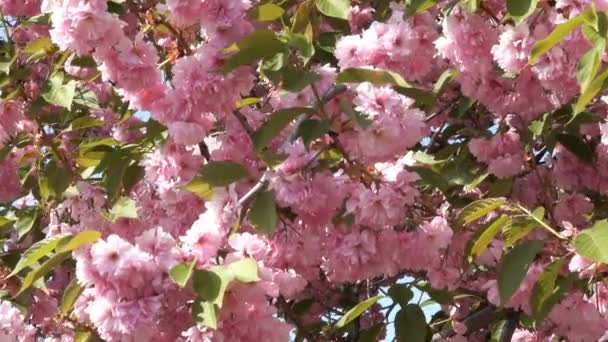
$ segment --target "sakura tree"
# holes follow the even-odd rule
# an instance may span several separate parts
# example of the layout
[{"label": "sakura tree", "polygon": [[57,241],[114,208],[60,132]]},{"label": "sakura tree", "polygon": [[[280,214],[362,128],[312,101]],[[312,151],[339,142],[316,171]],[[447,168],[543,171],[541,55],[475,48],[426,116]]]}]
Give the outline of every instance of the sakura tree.
[{"label": "sakura tree", "polygon": [[[224,341],[415,341],[597,341],[608,337],[608,77],[608,0],[587,0],[0,0],[0,316],[0,341]],[[434,302],[442,308],[427,319],[423,310]],[[431,298],[421,302],[414,294],[424,293]]]}]

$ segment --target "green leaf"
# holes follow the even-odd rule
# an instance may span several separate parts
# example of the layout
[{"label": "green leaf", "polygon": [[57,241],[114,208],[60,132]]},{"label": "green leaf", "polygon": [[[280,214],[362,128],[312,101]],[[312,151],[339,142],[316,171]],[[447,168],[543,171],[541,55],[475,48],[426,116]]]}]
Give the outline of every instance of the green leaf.
[{"label": "green leaf", "polygon": [[[300,53],[306,65],[315,52],[315,48],[312,39],[312,26],[309,25],[307,31],[304,31],[309,33],[308,35],[304,34],[296,33],[287,34],[288,42],[289,46],[296,48]],[[314,73],[309,73],[317,79],[320,79],[320,77]]]},{"label": "green leaf", "polygon": [[576,236],[573,242],[573,246],[578,254],[592,261],[601,263],[608,264],[608,221],[604,220],[595,222],[592,228],[584,230]]},{"label": "green leaf", "polygon": [[454,79],[460,75],[460,72],[456,70],[448,69],[443,72],[438,79],[434,85],[433,92],[439,97],[442,95]]},{"label": "green leaf", "polygon": [[73,278],[64,291],[60,307],[60,318],[63,318],[68,315],[72,308],[75,302],[82,293],[85,288],[79,284],[76,278]]},{"label": "green leaf", "polygon": [[92,91],[80,88],[76,88],[76,93],[73,100],[73,103],[92,109],[100,109],[100,108],[96,94]]},{"label": "green leaf", "polygon": [[574,108],[575,114],[583,111],[588,103],[590,103],[594,97],[608,85],[607,78],[608,80],[608,70],[606,70],[595,77],[591,82],[583,93],[579,97]]},{"label": "green leaf", "polygon": [[516,24],[523,22],[529,15],[533,13],[537,6],[537,0],[507,0],[507,11],[509,15],[513,18]]},{"label": "green leaf", "polygon": [[293,120],[302,114],[313,113],[314,109],[307,107],[292,107],[274,112],[270,117],[253,135],[252,139],[256,151],[260,151],[265,147]]},{"label": "green leaf", "polygon": [[419,13],[421,13],[433,7],[440,0],[412,0],[408,2],[405,13],[407,17],[409,17]]},{"label": "green leaf", "polygon": [[195,178],[195,180],[209,184],[212,187],[224,187],[241,180],[250,177],[249,173],[245,167],[238,163],[223,161],[213,161],[206,164],[199,170],[198,174]]},{"label": "green leaf", "polygon": [[500,297],[502,305],[505,305],[516,291],[525,277],[529,268],[532,264],[536,255],[543,247],[543,242],[536,240],[528,240],[516,246],[503,257],[499,266],[498,275],[498,285]]},{"label": "green leaf", "polygon": [[409,304],[404,308],[398,312],[395,318],[395,331],[397,342],[426,342],[428,333],[428,329],[424,313],[418,305],[413,304]]},{"label": "green leaf", "polygon": [[128,197],[120,197],[109,212],[108,217],[111,222],[113,222],[120,218],[138,219],[136,203],[134,200]]},{"label": "green leaf", "polygon": [[79,117],[72,121],[70,125],[69,130],[79,130],[94,127],[99,127],[104,125],[108,123],[90,116],[85,116],[83,117]]},{"label": "green leaf", "polygon": [[341,83],[357,83],[368,82],[377,85],[385,85],[387,84],[394,85],[406,88],[411,88],[411,85],[407,83],[403,77],[395,72],[382,70],[363,68],[349,68],[342,71],[337,75],[336,82]]},{"label": "green leaf", "polygon": [[400,305],[402,309],[406,307],[414,295],[410,288],[404,284],[394,284],[389,288],[388,293],[392,300]]},{"label": "green leaf", "polygon": [[478,10],[480,3],[481,0],[463,0],[462,2],[461,0],[461,4],[468,12],[472,13],[474,13]]},{"label": "green leaf", "polygon": [[19,240],[29,233],[38,221],[38,211],[30,211],[25,214],[21,215],[18,220],[15,222],[14,226],[18,234]]},{"label": "green leaf", "polygon": [[224,51],[228,52],[237,51],[225,61],[221,72],[227,73],[235,69],[240,66],[254,63],[261,59],[271,57],[282,51],[285,45],[281,42],[273,31],[265,29],[260,29],[245,37]]},{"label": "green leaf", "polygon": [[252,11],[252,15],[254,19],[262,22],[269,21],[273,21],[280,18],[285,12],[283,8],[278,5],[271,3],[267,3],[261,5],[257,7]]},{"label": "green leaf", "polygon": [[125,10],[122,5],[118,2],[111,0],[107,2],[108,12],[113,14],[120,15],[124,14]]},{"label": "green leaf", "polygon": [[227,265],[214,267],[209,270],[199,271],[195,271],[193,275],[193,288],[203,300],[215,304],[220,308],[222,307],[224,294],[226,290],[232,281],[237,281],[245,283],[255,282],[259,280],[258,271],[258,265],[256,260],[249,258],[245,258]]},{"label": "green leaf", "polygon": [[577,63],[576,77],[581,89],[581,93],[584,93],[588,88],[595,75],[596,75],[601,65],[601,60],[605,45],[600,48],[592,48],[580,59],[578,65]]},{"label": "green leaf", "polygon": [[291,30],[294,32],[300,32],[304,31],[310,22],[310,18],[312,17],[312,11],[315,6],[315,0],[305,0],[300,3],[296,10],[294,15],[292,17],[292,26]]},{"label": "green leaf", "polygon": [[76,81],[73,80],[63,85],[64,77],[62,73],[55,73],[49,80],[43,92],[42,96],[47,102],[64,108],[71,109],[72,103],[74,98],[76,87]]},{"label": "green leaf", "polygon": [[533,288],[530,300],[530,305],[533,315],[536,319],[540,318],[539,315],[543,312],[543,308],[548,299],[550,298],[554,291],[556,283],[558,277],[564,261],[565,259],[561,258],[554,261],[546,267],[538,279]]},{"label": "green leaf", "polygon": [[467,255],[472,257],[474,259],[478,257],[485,251],[487,247],[494,238],[498,233],[505,225],[510,224],[511,218],[505,215],[503,215],[498,218],[492,221],[479,230],[475,237],[471,240],[472,242],[468,251]]},{"label": "green leaf", "polygon": [[378,295],[361,302],[352,308],[348,311],[335,323],[334,328],[338,329],[342,328],[362,314],[364,312],[373,306],[382,296]]},{"label": "green leaf", "polygon": [[191,276],[197,262],[196,259],[189,263],[180,263],[171,268],[169,274],[172,280],[182,288],[186,286],[187,283]]},{"label": "green leaf", "polygon": [[92,244],[96,242],[101,236],[101,232],[94,230],[88,230],[77,233],[76,235],[66,237],[60,241],[56,249],[56,253],[63,253],[72,251],[86,244]]},{"label": "green leaf", "polygon": [[37,242],[30,246],[22,255],[20,259],[9,276],[10,277],[15,275],[25,268],[35,264],[44,257],[49,255],[53,251],[60,241],[62,239],[66,236],[53,236]]},{"label": "green leaf", "polygon": [[349,14],[350,14],[351,2],[350,0],[317,0],[316,3],[317,9],[323,14],[327,16],[341,19],[348,20]]},{"label": "green leaf", "polygon": [[290,92],[299,92],[311,84],[320,80],[321,78],[318,73],[301,70],[291,66],[286,66],[277,70],[265,69],[264,74],[276,85],[280,85],[282,90]]},{"label": "green leaf", "polygon": [[571,273],[565,277],[558,277],[554,284],[552,291],[548,297],[542,302],[541,302],[534,315],[534,319],[538,322],[542,322],[547,315],[548,315],[551,310],[574,285],[578,278],[576,274]]},{"label": "green leaf", "polygon": [[357,340],[357,342],[376,342],[380,340],[380,335],[385,328],[384,324],[379,323],[374,325],[366,330],[362,331]]},{"label": "green leaf", "polygon": [[10,226],[14,223],[14,221],[6,217],[2,216],[0,216],[0,231],[5,229],[6,228]]},{"label": "green leaf", "polygon": [[34,284],[34,282],[44,276],[53,269],[64,261],[70,257],[70,253],[59,253],[53,255],[40,266],[34,269],[26,275],[22,282],[22,285],[17,295],[19,295]]},{"label": "green leaf", "polygon": [[538,222],[528,217],[522,217],[524,218],[517,217],[519,218],[513,218],[510,224],[506,224],[503,229],[502,237],[505,247],[509,247],[514,245],[518,241],[522,239],[539,226]]},{"label": "green leaf", "polygon": [[92,56],[82,56],[80,57],[74,57],[71,62],[71,65],[83,68],[97,68],[97,64]]},{"label": "green leaf", "polygon": [[52,41],[51,41],[50,37],[42,37],[29,42],[21,51],[27,54],[31,55],[28,60],[29,61],[37,60],[44,57],[50,53],[54,50],[54,46]]},{"label": "green leaf", "polygon": [[202,300],[221,305],[223,300],[223,295],[228,284],[232,280],[225,276],[225,272],[217,272],[205,270],[199,271],[198,270],[194,272],[192,277],[193,281],[193,288]]},{"label": "green leaf", "polygon": [[277,221],[278,219],[276,205],[274,199],[274,193],[271,191],[263,191],[255,199],[249,212],[249,220],[256,230],[267,235],[273,235],[276,229]]},{"label": "green leaf", "polygon": [[574,135],[568,134],[558,134],[557,137],[558,142],[564,146],[568,150],[575,155],[581,160],[588,163],[592,163],[594,158],[594,152],[591,147],[584,142],[580,137]]},{"label": "green leaf", "polygon": [[476,220],[483,217],[504,205],[507,202],[501,198],[488,198],[475,201],[469,204],[462,209],[456,218],[456,222],[458,226],[463,226],[475,221]]},{"label": "green leaf", "polygon": [[256,260],[251,258],[246,258],[232,263],[225,267],[231,272],[235,279],[239,281],[244,283],[248,283],[255,282],[259,280],[258,271],[258,264]]},{"label": "green leaf", "polygon": [[330,126],[329,122],[325,121],[321,121],[313,119],[308,119],[301,123],[300,127],[299,125],[298,135],[302,137],[305,146],[309,146],[312,142],[328,133],[330,130]]},{"label": "green leaf", "polygon": [[567,21],[556,26],[556,28],[545,38],[537,42],[532,48],[529,63],[530,65],[535,64],[538,59],[556,45],[572,31],[585,22],[586,18],[590,18],[592,15],[590,8],[579,15]]}]

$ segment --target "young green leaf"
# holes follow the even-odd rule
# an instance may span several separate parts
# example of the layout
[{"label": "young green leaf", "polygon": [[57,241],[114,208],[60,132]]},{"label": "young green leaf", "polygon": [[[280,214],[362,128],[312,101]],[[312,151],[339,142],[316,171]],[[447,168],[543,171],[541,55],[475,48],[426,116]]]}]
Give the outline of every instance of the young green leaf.
[{"label": "young green leaf", "polygon": [[88,230],[77,233],[76,235],[65,237],[60,240],[56,248],[56,252],[59,253],[71,252],[86,244],[92,244],[96,242],[101,236],[101,232],[94,230]]},{"label": "young green leaf", "polygon": [[252,13],[252,17],[256,20],[264,22],[269,21],[273,21],[280,18],[286,11],[280,6],[276,4],[272,3],[267,3],[259,6],[253,9]]},{"label": "young green leaf", "polygon": [[71,109],[76,89],[76,81],[72,80],[63,85],[64,75],[61,73],[55,73],[49,80],[43,92],[42,96],[47,102],[64,108]]},{"label": "young green leaf", "polygon": [[533,288],[530,300],[530,306],[534,317],[538,319],[543,310],[543,308],[554,291],[556,281],[558,277],[565,258],[561,258],[554,261],[546,267],[538,279]]},{"label": "young green leaf", "polygon": [[351,2],[350,0],[316,0],[316,5],[318,10],[323,14],[327,16],[341,19],[348,20],[349,14],[350,14]]},{"label": "young green leaf", "polygon": [[352,308],[343,315],[334,325],[335,328],[338,329],[342,328],[355,319],[375,304],[382,296],[378,295],[378,296],[373,297],[361,302]]},{"label": "young green leaf", "polygon": [[608,265],[608,221],[602,220],[595,223],[592,228],[584,230],[576,236],[573,242],[573,246],[578,254],[590,260]]},{"label": "young green leaf", "polygon": [[507,247],[513,246],[516,242],[522,239],[539,226],[538,222],[528,217],[518,217],[512,219],[509,225],[509,222],[504,226],[502,234],[503,244]]},{"label": "young green leaf", "polygon": [[136,203],[134,200],[128,197],[120,197],[109,212],[109,219],[113,222],[120,218],[125,218],[134,219],[138,218]]},{"label": "young green leaf", "polygon": [[60,317],[63,318],[68,315],[74,304],[80,295],[81,295],[85,288],[79,284],[76,278],[73,278],[64,291],[60,307]]},{"label": "young green leaf", "polygon": [[406,88],[411,88],[411,85],[400,75],[391,71],[373,69],[363,68],[349,68],[342,71],[337,75],[336,82],[341,83],[357,83],[368,82],[377,85],[383,85],[387,84],[394,85]]},{"label": "young green leaf", "polygon": [[601,60],[604,50],[605,44],[602,44],[601,48],[592,48],[580,59],[578,65],[577,63],[576,76],[577,80],[580,86],[581,93],[584,93],[588,88],[595,75],[596,75],[601,65]]},{"label": "young green leaf", "polygon": [[214,304],[221,308],[223,303],[224,293],[232,281],[237,281],[245,283],[255,282],[259,280],[258,271],[258,265],[256,260],[249,258],[245,258],[227,265],[214,267],[209,270],[199,271],[195,271],[192,276],[193,280],[193,288],[203,300]]},{"label": "young green leaf", "polygon": [[467,254],[474,259],[478,257],[485,251],[487,247],[501,229],[511,221],[511,218],[505,215],[503,215],[498,218],[485,225],[473,239]]},{"label": "young green leaf", "polygon": [[31,211],[26,213],[19,217],[19,219],[15,222],[14,227],[18,234],[18,238],[21,239],[31,231],[39,220],[38,219],[38,211]]},{"label": "young green leaf", "polygon": [[213,187],[209,183],[202,179],[195,176],[190,182],[181,188],[185,190],[194,193],[202,199],[207,201],[212,199],[213,193]]},{"label": "young green leaf", "polygon": [[605,70],[594,78],[589,84],[586,89],[579,97],[574,108],[575,114],[582,112],[585,108],[592,100],[599,93],[608,86],[608,70]]},{"label": "young green leaf", "polygon": [[186,285],[191,276],[197,262],[195,258],[192,262],[188,263],[180,263],[176,265],[170,270],[169,274],[172,280],[182,288]]},{"label": "young green leaf", "polygon": [[22,285],[18,293],[18,295],[33,285],[35,281],[46,275],[46,274],[69,258],[71,253],[59,253],[53,255],[40,266],[34,269],[26,275],[22,282]]},{"label": "young green leaf", "polygon": [[209,302],[203,301],[198,297],[193,304],[192,310],[193,320],[201,325],[209,328],[214,330],[218,328],[219,313],[219,309],[217,305]]},{"label": "young green leaf", "polygon": [[10,277],[15,275],[25,268],[35,264],[38,261],[44,257],[49,255],[53,251],[60,241],[61,239],[65,238],[65,235],[59,235],[57,236],[53,236],[37,242],[30,246],[22,255],[20,259],[9,276]]},{"label": "young green leaf", "polygon": [[589,9],[565,22],[560,24],[544,39],[537,42],[532,48],[529,63],[531,65],[535,64],[538,59],[561,41],[565,37],[576,28],[584,23],[586,19],[588,19],[593,15],[591,9]]},{"label": "young green leaf", "polygon": [[499,266],[498,275],[498,288],[502,305],[505,305],[517,290],[525,277],[529,268],[532,264],[537,254],[543,247],[543,242],[536,240],[528,240],[516,246],[503,257]]},{"label": "young green leaf", "polygon": [[475,201],[469,204],[462,209],[458,215],[456,219],[456,223],[461,227],[475,221],[476,220],[483,217],[504,205],[507,202],[501,198],[488,198]]}]

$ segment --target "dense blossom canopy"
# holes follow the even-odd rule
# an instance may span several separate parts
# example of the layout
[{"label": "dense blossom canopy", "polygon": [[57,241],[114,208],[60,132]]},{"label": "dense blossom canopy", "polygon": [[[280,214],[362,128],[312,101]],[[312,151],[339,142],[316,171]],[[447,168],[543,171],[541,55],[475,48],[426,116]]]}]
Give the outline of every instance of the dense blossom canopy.
[{"label": "dense blossom canopy", "polygon": [[[361,341],[597,341],[608,336],[608,95],[604,91],[608,83],[608,0],[269,0],[0,0],[0,341]],[[423,309],[431,303],[441,304],[434,312]]]}]

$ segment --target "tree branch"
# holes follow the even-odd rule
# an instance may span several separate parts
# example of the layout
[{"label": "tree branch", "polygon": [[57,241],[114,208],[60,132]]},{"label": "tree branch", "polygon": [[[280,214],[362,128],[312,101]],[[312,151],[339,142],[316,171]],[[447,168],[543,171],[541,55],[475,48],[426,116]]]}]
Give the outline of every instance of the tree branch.
[{"label": "tree branch", "polygon": [[507,313],[507,317],[501,333],[499,338],[499,342],[510,342],[519,322],[519,312],[514,311],[510,311]]},{"label": "tree branch", "polygon": [[[342,84],[336,84],[329,88],[325,93],[321,99],[316,102],[315,107],[316,109],[320,110],[325,104],[343,93],[347,90],[346,86]],[[299,132],[299,128],[301,124],[310,118],[315,112],[311,112],[309,113],[301,114],[297,119],[294,125],[292,130],[287,138],[281,146],[281,150],[284,150],[287,146],[295,141]]]},{"label": "tree branch", "polygon": [[[271,173],[267,170],[260,179],[238,202],[239,213],[236,224],[230,233],[234,233],[240,226],[255,196],[267,189],[269,180]],[[317,109],[322,108],[325,104],[346,91],[347,87],[342,84],[337,84],[329,88],[325,93],[321,100],[317,102],[315,106]],[[299,116],[289,135],[281,146],[281,150],[283,150],[296,139],[300,125],[305,121],[312,116],[313,113],[307,113]],[[252,136],[254,132],[247,122],[246,119],[240,111],[236,110],[233,113],[250,136]]]},{"label": "tree branch", "polygon": [[[492,323],[504,317],[505,312],[496,308],[492,306],[487,306],[468,317],[462,322],[466,327],[466,335],[470,335],[472,333],[484,328],[488,326]],[[456,335],[456,333],[453,328],[447,328],[437,334],[433,337],[433,341],[438,341]]]}]

